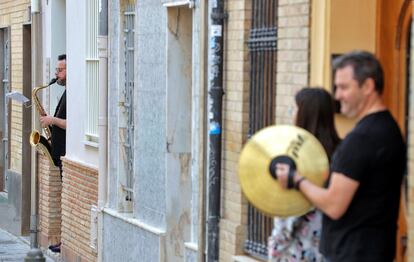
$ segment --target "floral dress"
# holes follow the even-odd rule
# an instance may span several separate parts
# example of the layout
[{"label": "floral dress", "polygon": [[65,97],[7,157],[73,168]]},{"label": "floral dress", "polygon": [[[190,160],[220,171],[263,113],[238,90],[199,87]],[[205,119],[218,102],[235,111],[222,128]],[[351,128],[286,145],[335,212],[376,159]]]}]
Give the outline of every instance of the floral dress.
[{"label": "floral dress", "polygon": [[314,210],[300,217],[291,217],[283,219],[279,218],[274,218],[274,227],[268,243],[269,261],[274,262],[319,262],[324,261],[322,256],[319,252],[319,243],[321,231],[321,223],[322,215],[320,211]]}]

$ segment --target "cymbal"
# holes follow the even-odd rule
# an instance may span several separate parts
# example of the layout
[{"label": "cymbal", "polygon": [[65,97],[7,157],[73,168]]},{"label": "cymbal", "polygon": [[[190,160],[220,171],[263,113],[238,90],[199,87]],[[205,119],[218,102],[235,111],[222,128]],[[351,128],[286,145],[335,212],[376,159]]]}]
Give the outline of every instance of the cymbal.
[{"label": "cymbal", "polygon": [[322,186],[328,175],[329,169],[328,159],[325,150],[318,140],[309,132],[299,127],[286,125],[278,125],[265,128],[253,135],[243,148],[240,155],[238,172],[241,187],[244,194],[250,203],[259,210],[267,215],[280,217],[297,216],[305,214],[312,209],[312,204],[306,199],[302,193],[294,189],[285,189],[281,187],[276,179],[270,174],[269,167],[272,160],[279,156],[287,156],[293,160],[296,165],[297,171],[303,176],[316,185]]}]

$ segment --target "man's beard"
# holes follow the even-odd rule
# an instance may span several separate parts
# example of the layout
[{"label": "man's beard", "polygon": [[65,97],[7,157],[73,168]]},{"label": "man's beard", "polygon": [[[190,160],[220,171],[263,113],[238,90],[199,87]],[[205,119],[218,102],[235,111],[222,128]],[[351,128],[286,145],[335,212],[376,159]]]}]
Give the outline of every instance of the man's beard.
[{"label": "man's beard", "polygon": [[59,79],[55,82],[59,85],[64,86],[66,85],[66,80],[60,79]]}]

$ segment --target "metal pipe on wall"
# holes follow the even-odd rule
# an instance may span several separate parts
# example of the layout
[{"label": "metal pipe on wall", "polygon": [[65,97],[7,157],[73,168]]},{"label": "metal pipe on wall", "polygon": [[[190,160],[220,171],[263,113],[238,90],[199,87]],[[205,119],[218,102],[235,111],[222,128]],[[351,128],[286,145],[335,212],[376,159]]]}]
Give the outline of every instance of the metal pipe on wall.
[{"label": "metal pipe on wall", "polygon": [[107,147],[108,109],[107,111],[108,76],[107,72],[108,66],[108,0],[101,0],[101,9],[99,17],[99,34],[98,38],[99,60],[99,114],[98,118],[99,134],[99,164],[98,169],[99,173],[98,182],[98,208],[103,208],[107,201],[107,166],[108,162]]},{"label": "metal pipe on wall", "polygon": [[103,239],[103,210],[107,202],[108,178],[108,149],[108,111],[107,107],[108,103],[108,38],[108,0],[100,0],[99,27],[98,45],[99,53],[99,114],[98,118],[99,132],[99,155],[98,178],[98,237],[97,242],[98,257],[98,261],[103,261],[103,251],[102,247]]},{"label": "metal pipe on wall", "polygon": [[31,0],[31,10],[32,14],[35,14],[40,13],[40,0]]},{"label": "metal pipe on wall", "polygon": [[[41,30],[41,16],[39,8],[39,1],[33,0],[31,3],[38,6],[32,11],[32,77],[33,81],[32,86],[40,86],[42,82],[42,70],[41,63],[42,59],[41,54],[42,47]],[[31,206],[30,236],[31,248],[38,248],[37,237],[37,204],[38,186],[37,177],[37,157],[36,150],[32,147],[32,166],[31,171],[32,175]],[[32,124],[37,125],[35,124],[39,122],[33,121],[37,119],[36,111],[32,110]],[[36,9],[38,9],[36,13]]]},{"label": "metal pipe on wall", "polygon": [[224,9],[224,0],[216,0],[214,1],[209,1],[209,7],[210,23],[208,47],[208,110],[208,179],[208,184],[207,195],[208,199],[207,208],[207,262],[219,261],[219,232],[221,189],[221,181],[222,123],[222,101],[224,92],[223,87],[223,28],[225,16]]},{"label": "metal pipe on wall", "polygon": [[[44,262],[45,260],[42,252],[38,247],[38,215],[37,213],[38,205],[37,201],[38,197],[37,166],[37,155],[35,149],[32,147],[31,154],[31,178],[32,176],[31,185],[31,208],[30,231],[30,246],[31,248],[27,254],[24,261],[29,262]],[[31,41],[32,49],[32,86],[40,86],[42,82],[42,32],[41,14],[40,9],[41,8],[39,0],[31,0],[32,30],[32,43]],[[32,110],[32,123],[38,123],[35,121],[37,116],[35,110]]]},{"label": "metal pipe on wall", "polygon": [[[205,229],[206,205],[205,197],[206,191],[206,172],[205,172],[207,164],[206,151],[205,149],[207,145],[207,133],[205,128],[206,124],[205,120],[207,119],[207,110],[203,110],[203,132],[202,136],[203,140],[202,142],[203,146],[202,159],[203,160],[202,165],[199,170],[200,170],[199,183],[199,204],[198,239],[198,261],[202,262],[205,261],[206,234]],[[208,26],[208,8],[207,1],[200,1],[200,29],[199,33],[200,49],[200,72],[199,83],[203,90],[203,103],[202,108],[204,108],[207,103],[207,52]]]}]

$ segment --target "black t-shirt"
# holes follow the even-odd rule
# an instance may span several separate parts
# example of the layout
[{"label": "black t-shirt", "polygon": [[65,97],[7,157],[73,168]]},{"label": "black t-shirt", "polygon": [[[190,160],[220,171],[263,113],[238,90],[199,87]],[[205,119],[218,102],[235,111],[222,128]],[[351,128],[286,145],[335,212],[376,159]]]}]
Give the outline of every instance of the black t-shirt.
[{"label": "black t-shirt", "polygon": [[388,262],[393,261],[396,245],[396,232],[402,179],[405,167],[405,146],[399,127],[388,110],[370,114],[361,119],[353,130],[338,147],[333,156],[331,168],[333,172],[341,173],[350,178],[359,182],[359,186],[351,203],[344,215],[337,220],[333,220],[326,216],[323,217],[323,222],[320,249],[323,255],[334,262],[344,261],[349,262],[363,261]]},{"label": "black t-shirt", "polygon": [[[52,153],[52,157],[56,165],[60,167],[61,166],[61,162],[60,157],[65,155],[66,149],[66,130],[54,125],[51,128],[52,135],[51,137]],[[54,116],[57,117],[61,119],[66,119],[66,90],[65,90],[56,108]]]}]

